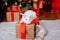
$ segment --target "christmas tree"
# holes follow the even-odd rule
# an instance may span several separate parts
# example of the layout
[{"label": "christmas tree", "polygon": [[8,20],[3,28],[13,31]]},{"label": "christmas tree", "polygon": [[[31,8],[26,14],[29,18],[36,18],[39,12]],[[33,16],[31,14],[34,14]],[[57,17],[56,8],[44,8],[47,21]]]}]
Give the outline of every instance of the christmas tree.
[{"label": "christmas tree", "polygon": [[13,3],[14,5],[16,1],[18,3],[16,4],[23,6],[23,5],[27,7],[28,9],[32,9],[33,3],[33,1],[31,0],[7,0],[8,7],[11,7]]},{"label": "christmas tree", "polygon": [[26,1],[22,1],[22,5],[26,6],[27,9],[32,9],[33,3],[33,1],[32,0],[28,0]]}]

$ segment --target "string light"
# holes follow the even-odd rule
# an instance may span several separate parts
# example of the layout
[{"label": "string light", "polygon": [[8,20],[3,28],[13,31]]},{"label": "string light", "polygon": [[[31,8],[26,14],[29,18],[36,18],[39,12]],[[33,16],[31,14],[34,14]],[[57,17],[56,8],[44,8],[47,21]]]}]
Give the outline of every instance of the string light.
[{"label": "string light", "polygon": [[38,2],[38,0],[33,0],[33,2]]},{"label": "string light", "polygon": [[7,2],[5,2],[6,7],[7,6]]},{"label": "string light", "polygon": [[19,6],[22,7],[21,3]]},{"label": "string light", "polygon": [[17,2],[15,2],[15,5],[17,5]]},{"label": "string light", "polygon": [[31,0],[29,0],[28,3],[31,3]]}]

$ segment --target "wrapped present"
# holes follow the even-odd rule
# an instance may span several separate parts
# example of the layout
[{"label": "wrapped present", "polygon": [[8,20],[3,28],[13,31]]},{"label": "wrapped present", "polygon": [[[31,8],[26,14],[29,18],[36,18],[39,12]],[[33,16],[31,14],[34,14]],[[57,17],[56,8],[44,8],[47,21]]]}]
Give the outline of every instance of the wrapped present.
[{"label": "wrapped present", "polygon": [[7,21],[11,22],[12,21],[19,21],[20,20],[20,16],[18,11],[9,11],[6,13]]},{"label": "wrapped present", "polygon": [[40,17],[40,0],[38,0],[38,2],[37,3],[33,3],[33,10],[35,11],[38,18]]},{"label": "wrapped present", "polygon": [[35,27],[37,27],[33,24],[28,25],[26,26],[27,28],[26,27],[27,33],[26,37],[29,38],[34,39],[34,37],[36,37],[35,33],[36,35],[35,29],[36,31]]},{"label": "wrapped present", "polygon": [[42,9],[43,8],[43,4],[42,0],[39,2],[39,8]]},{"label": "wrapped present", "polygon": [[36,9],[37,7],[37,3],[33,3],[33,8]]},{"label": "wrapped present", "polygon": [[[34,31],[35,25],[34,24],[26,25],[26,27],[23,27],[22,29],[21,24],[18,23],[16,26],[16,38],[21,38],[21,39],[34,39],[34,36],[35,36],[34,32],[36,32]],[[22,30],[24,30],[23,32]],[[23,26],[25,26],[23,25]],[[24,28],[25,28],[25,29]],[[22,32],[21,31],[22,31]]]},{"label": "wrapped present", "polygon": [[14,5],[13,3],[12,8],[12,10],[19,10],[19,9],[18,5]]}]

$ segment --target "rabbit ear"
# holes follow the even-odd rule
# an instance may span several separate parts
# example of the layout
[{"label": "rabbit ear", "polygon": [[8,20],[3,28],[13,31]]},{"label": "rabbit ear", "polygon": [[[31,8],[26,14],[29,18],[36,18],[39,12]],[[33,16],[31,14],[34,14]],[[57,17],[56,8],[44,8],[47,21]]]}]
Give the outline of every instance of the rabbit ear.
[{"label": "rabbit ear", "polygon": [[19,14],[23,16],[25,14],[21,13]]}]

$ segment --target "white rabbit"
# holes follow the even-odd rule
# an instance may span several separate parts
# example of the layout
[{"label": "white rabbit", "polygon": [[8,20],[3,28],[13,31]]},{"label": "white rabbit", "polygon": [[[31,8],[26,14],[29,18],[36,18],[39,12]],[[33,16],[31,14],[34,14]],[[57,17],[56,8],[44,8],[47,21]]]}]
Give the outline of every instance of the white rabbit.
[{"label": "white rabbit", "polygon": [[20,14],[22,15],[22,19],[21,19],[20,23],[25,22],[26,24],[30,24],[33,20],[33,19],[37,18],[36,13],[34,11],[30,10],[26,11],[24,14]]},{"label": "white rabbit", "polygon": [[[30,10],[26,11],[24,14],[20,14],[22,15],[22,19],[21,19],[20,23],[25,22],[27,24],[31,24],[32,21],[37,18],[36,13],[34,11]],[[39,24],[40,25],[36,25],[36,36],[38,39],[38,35],[41,39],[42,40],[44,40],[44,36],[45,36],[47,32],[46,32],[45,28],[44,28]]]}]

